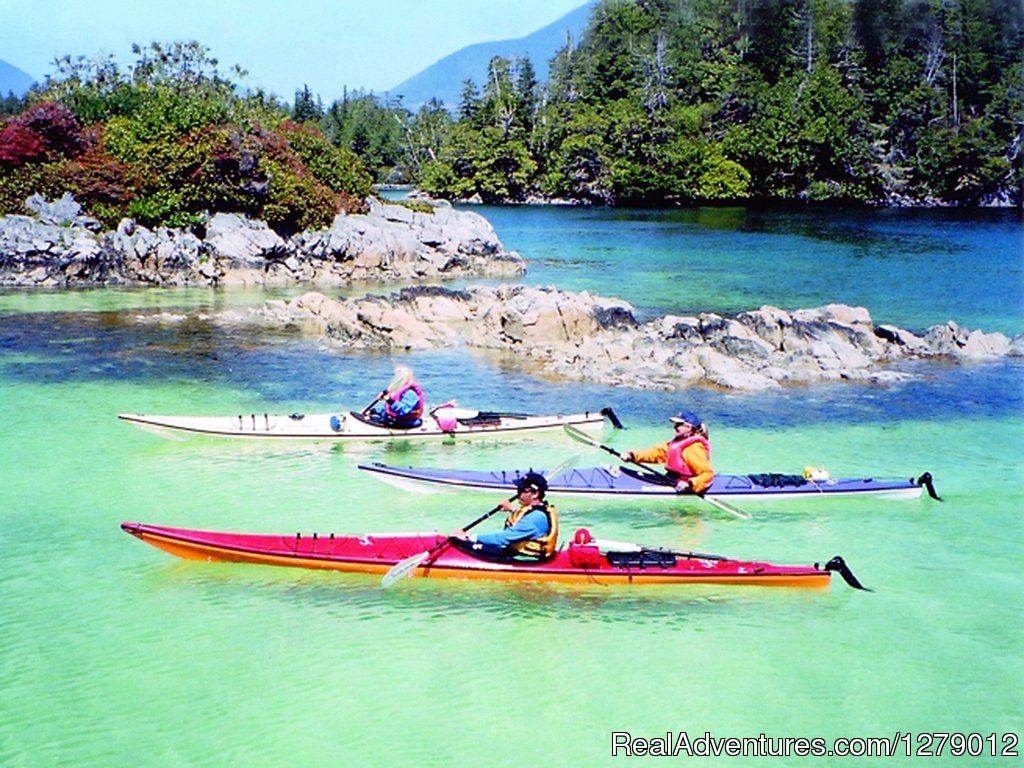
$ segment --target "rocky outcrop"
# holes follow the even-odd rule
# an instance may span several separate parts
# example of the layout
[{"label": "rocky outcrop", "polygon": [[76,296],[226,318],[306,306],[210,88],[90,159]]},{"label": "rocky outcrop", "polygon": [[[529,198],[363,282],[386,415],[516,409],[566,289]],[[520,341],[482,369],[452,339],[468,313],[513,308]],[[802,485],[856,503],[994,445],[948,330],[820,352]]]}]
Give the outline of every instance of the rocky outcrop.
[{"label": "rocky outcrop", "polygon": [[525,263],[517,253],[505,251],[490,223],[476,212],[455,211],[448,203],[437,203],[430,213],[371,200],[368,214],[338,215],[328,230],[304,232],[285,240],[265,224],[237,214],[217,213],[208,219],[203,233],[163,228],[151,230],[126,219],[113,231],[104,233],[96,220],[81,216],[78,204],[68,195],[53,204],[34,197],[27,202],[34,215],[0,217],[0,285],[55,287],[82,284],[132,284],[173,286],[196,285],[285,285],[299,283],[335,285],[364,281],[428,281],[486,276],[508,278],[525,273]]},{"label": "rocky outcrop", "polygon": [[1002,334],[965,330],[952,322],[929,329],[922,337],[892,326],[875,327],[866,308],[837,305],[792,311],[766,306],[729,317],[708,312],[697,316],[665,316],[642,324],[637,322],[631,305],[619,300],[542,288],[508,285],[455,291],[438,287],[410,288],[391,295],[337,300],[312,292],[288,302],[272,301],[257,311],[260,321],[276,326],[295,325],[351,348],[432,348],[462,346],[509,352],[551,374],[575,379],[637,387],[674,389],[700,383],[738,390],[758,390],[790,384],[843,380],[887,383],[910,376],[898,364],[929,357],[969,361],[1024,354],[1024,336],[1011,341]]},{"label": "rocky outcrop", "polygon": [[125,219],[114,232],[102,232],[98,221],[83,216],[69,195],[53,204],[35,197],[27,202],[34,215],[0,218],[0,285],[62,286],[76,284],[232,285],[329,284],[390,280],[421,283],[392,295],[335,300],[313,291],[289,302],[271,301],[254,314],[222,313],[218,320],[296,326],[350,348],[413,349],[460,346],[504,352],[551,375],[610,384],[671,389],[702,383],[735,390],[761,390],[786,384],[836,380],[891,382],[910,376],[904,362],[932,358],[972,361],[1024,355],[1024,338],[961,328],[954,322],[934,326],[921,335],[889,325],[875,326],[867,309],[834,304],[792,312],[769,306],[729,316],[706,312],[695,316],[668,315],[640,324],[631,306],[621,300],[526,286],[477,287],[459,291],[421,284],[431,280],[482,275],[520,276],[526,269],[518,254],[504,252],[490,224],[480,215],[439,204],[428,212],[373,201],[366,215],[338,215],[330,229],[284,239],[265,225],[231,213],[211,216],[202,234],[170,229],[149,230]]}]

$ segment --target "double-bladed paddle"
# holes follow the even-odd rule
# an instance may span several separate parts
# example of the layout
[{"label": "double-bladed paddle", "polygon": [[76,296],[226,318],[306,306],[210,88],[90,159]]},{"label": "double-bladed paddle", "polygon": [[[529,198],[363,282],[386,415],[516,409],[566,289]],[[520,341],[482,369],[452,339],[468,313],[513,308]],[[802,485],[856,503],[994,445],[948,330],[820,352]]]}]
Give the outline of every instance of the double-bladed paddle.
[{"label": "double-bladed paddle", "polygon": [[[562,427],[570,437],[577,441],[603,450],[623,460],[643,468],[670,484],[674,484],[667,474],[655,468],[634,459],[626,459],[623,454],[608,446],[600,443],[575,426],[566,424]],[[731,505],[717,499],[711,498],[699,493],[693,493],[697,498],[717,508],[741,519],[751,519],[751,515]]]},{"label": "double-bladed paddle", "polygon": [[[381,587],[387,588],[397,581],[409,575],[426,560],[451,543],[453,537],[449,536],[440,543],[429,549],[404,559],[390,568],[382,578]],[[497,505],[467,525],[463,527],[464,532],[469,530],[501,510],[501,505]],[[514,500],[517,496],[512,496],[510,500]]]},{"label": "double-bladed paddle", "polygon": [[[449,545],[454,537],[448,536],[440,543],[429,549],[401,560],[389,569],[382,578],[381,587],[386,588],[415,571],[421,564]],[[558,464],[552,469],[542,473],[545,478],[552,478],[564,473],[574,466],[579,459],[579,455],[575,455]],[[497,505],[470,523],[464,526],[462,530],[467,531],[495,514],[502,509],[502,505]],[[514,501],[519,494],[511,496],[509,501]]]}]

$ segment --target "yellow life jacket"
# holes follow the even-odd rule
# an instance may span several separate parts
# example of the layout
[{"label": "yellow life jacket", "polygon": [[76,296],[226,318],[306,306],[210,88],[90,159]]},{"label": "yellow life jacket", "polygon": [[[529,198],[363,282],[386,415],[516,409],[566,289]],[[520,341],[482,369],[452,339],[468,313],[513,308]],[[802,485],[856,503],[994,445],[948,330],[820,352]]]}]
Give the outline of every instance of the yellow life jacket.
[{"label": "yellow life jacket", "polygon": [[538,538],[525,540],[511,544],[509,548],[513,550],[516,554],[543,559],[551,558],[557,550],[558,530],[558,518],[555,506],[542,502],[535,505],[524,505],[511,512],[505,522],[505,528],[513,527],[526,513],[536,509],[542,511],[547,515],[549,523],[549,532],[543,536]]}]

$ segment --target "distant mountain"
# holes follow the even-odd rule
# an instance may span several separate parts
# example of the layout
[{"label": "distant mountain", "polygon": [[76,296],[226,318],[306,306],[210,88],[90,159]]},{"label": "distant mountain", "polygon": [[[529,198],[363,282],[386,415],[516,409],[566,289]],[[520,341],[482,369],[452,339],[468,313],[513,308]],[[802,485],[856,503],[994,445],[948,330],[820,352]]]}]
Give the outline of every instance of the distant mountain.
[{"label": "distant mountain", "polygon": [[0,59],[0,97],[5,97],[11,92],[20,97],[25,95],[31,85],[35,82],[35,78],[14,66]]},{"label": "distant mountain", "polygon": [[578,42],[588,22],[591,10],[598,0],[589,0],[584,5],[549,25],[523,38],[473,44],[445,57],[388,91],[391,97],[402,96],[402,105],[413,112],[432,98],[438,98],[450,108],[456,107],[460,99],[463,84],[468,78],[481,87],[486,76],[487,65],[494,56],[510,58],[529,56],[540,82],[547,81],[549,62],[556,52],[565,45],[567,32],[571,33],[574,44]]}]

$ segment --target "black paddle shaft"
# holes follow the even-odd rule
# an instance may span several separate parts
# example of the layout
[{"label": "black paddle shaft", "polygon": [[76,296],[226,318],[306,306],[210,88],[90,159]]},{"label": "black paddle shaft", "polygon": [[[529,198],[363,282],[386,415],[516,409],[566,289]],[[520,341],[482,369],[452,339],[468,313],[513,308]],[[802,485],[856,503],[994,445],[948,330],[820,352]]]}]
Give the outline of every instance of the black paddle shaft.
[{"label": "black paddle shaft", "polygon": [[[665,473],[647,464],[645,464],[634,459],[627,460],[619,451],[609,446],[602,444],[590,440],[588,436],[582,435],[590,445],[600,448],[623,461],[627,461],[640,467],[663,479],[671,482],[671,478]],[[566,431],[573,437],[576,433],[574,432],[569,432],[569,427],[565,427]]]},{"label": "black paddle shaft", "polygon": [[[439,553],[453,542],[453,536],[447,536],[439,543],[427,550],[407,558],[392,566],[382,579],[382,584],[385,588],[399,579],[409,574],[425,561],[433,557],[436,558]],[[553,477],[574,466],[578,456],[573,456],[550,470],[544,473],[544,477]],[[462,528],[463,531],[469,530],[490,517],[502,509],[502,505],[498,505],[493,508]],[[515,501],[518,496],[518,492],[509,498],[509,502]]]},{"label": "black paddle shaft", "polygon": [[[467,531],[488,519],[502,509],[501,505],[497,505],[483,514],[473,521],[462,528],[463,531]],[[450,544],[454,537],[449,536],[442,542],[431,549],[431,551],[439,550]],[[518,494],[509,498],[510,503],[517,498]]]},{"label": "black paddle shaft", "polygon": [[[488,519],[503,508],[499,505],[498,505],[485,513],[461,529],[467,531],[482,522]],[[513,502],[516,498],[516,497],[515,495],[508,500]]]},{"label": "black paddle shaft", "polygon": [[620,452],[613,448],[604,444],[598,442],[585,433],[581,430],[571,425],[564,425],[563,428],[568,435],[575,440],[603,450],[623,461],[627,461],[648,471],[660,478],[669,482],[674,485],[674,481],[665,473],[647,464],[640,462],[635,459],[631,459],[627,460]]}]

